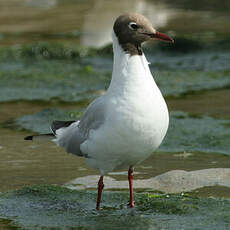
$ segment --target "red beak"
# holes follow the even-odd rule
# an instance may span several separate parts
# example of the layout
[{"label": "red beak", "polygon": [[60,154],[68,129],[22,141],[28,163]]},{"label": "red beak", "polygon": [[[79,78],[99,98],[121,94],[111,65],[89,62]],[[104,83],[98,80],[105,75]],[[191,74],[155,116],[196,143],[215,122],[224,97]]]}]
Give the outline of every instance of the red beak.
[{"label": "red beak", "polygon": [[166,41],[172,43],[174,43],[174,40],[170,37],[162,33],[158,32],[154,33],[156,34],[151,34],[152,39],[153,38],[156,38],[160,40]]}]

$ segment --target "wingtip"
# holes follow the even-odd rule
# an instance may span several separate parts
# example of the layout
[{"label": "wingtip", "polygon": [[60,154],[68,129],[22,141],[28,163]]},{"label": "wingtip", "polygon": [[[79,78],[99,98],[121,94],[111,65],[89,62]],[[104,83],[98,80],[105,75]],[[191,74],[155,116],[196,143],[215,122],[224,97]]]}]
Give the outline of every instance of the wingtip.
[{"label": "wingtip", "polygon": [[23,139],[25,140],[33,140],[33,136],[28,136]]}]

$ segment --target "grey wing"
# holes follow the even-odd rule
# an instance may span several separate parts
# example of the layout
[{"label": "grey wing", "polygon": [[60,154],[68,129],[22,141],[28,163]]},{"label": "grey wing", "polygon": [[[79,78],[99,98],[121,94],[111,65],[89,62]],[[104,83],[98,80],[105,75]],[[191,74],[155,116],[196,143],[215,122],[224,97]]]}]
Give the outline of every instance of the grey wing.
[{"label": "grey wing", "polygon": [[70,126],[62,128],[58,130],[56,130],[57,137],[57,141],[58,145],[64,147],[68,153],[72,153],[77,155],[80,156],[89,157],[80,151],[80,145],[86,140],[87,140],[89,132],[92,129],[96,129],[100,127],[104,122],[105,118],[105,104],[103,95],[92,102],[88,107],[84,113],[80,121],[75,122],[70,124]]},{"label": "grey wing", "polygon": [[90,130],[99,128],[104,122],[105,120],[105,109],[106,109],[104,97],[103,95],[95,100],[89,105],[87,109],[84,113],[79,123],[79,129],[82,134],[87,138]]}]

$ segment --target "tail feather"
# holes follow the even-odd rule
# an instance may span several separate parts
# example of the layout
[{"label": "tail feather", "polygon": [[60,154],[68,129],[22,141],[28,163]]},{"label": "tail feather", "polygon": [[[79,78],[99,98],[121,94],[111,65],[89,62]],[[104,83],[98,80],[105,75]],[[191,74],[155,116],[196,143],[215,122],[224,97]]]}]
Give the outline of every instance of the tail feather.
[{"label": "tail feather", "polygon": [[56,120],[54,121],[53,121],[51,125],[51,129],[54,134],[56,134],[56,131],[61,128],[64,128],[69,126],[73,123],[77,121],[71,120],[73,121],[60,121]]},{"label": "tail feather", "polygon": [[37,140],[45,140],[43,139],[48,140],[52,139],[56,136],[52,133],[48,133],[50,134],[46,134],[34,135],[25,137],[24,140],[32,140],[30,141]]},{"label": "tail feather", "polygon": [[47,140],[53,139],[56,135],[56,131],[62,128],[65,128],[69,126],[73,123],[77,121],[60,121],[54,120],[56,121],[53,121],[51,125],[51,129],[52,133],[36,135],[28,136],[23,139],[26,140],[32,140],[30,141],[37,140],[45,140],[49,139]]}]

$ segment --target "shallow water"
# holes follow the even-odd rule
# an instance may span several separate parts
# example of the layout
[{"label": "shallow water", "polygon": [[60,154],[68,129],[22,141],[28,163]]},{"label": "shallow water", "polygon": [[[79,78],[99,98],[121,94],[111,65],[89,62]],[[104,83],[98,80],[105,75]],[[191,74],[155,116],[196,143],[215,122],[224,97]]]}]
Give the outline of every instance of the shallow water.
[{"label": "shallow water", "polygon": [[[40,132],[50,131],[46,128],[53,118],[64,118],[68,117],[72,119],[80,115],[76,111],[81,111],[86,106],[87,102],[78,105],[69,103],[64,104],[56,101],[50,102],[37,102],[17,101],[19,102],[2,103],[0,107],[5,109],[1,110],[0,121],[1,125],[0,132],[1,147],[0,151],[1,155],[0,179],[1,183],[1,191],[6,191],[10,189],[19,188],[24,185],[45,183],[52,184],[63,184],[75,178],[99,173],[95,170],[89,169],[82,158],[77,157],[67,154],[53,143],[45,142],[24,142],[23,137],[32,133],[24,130],[25,129]],[[213,92],[208,92],[192,96],[199,97],[199,100],[192,100],[190,95],[186,98],[170,99],[166,100],[171,111],[178,109],[189,113],[193,116],[188,119],[186,114],[182,113],[175,114],[172,129],[177,124],[181,126],[179,122],[184,122],[186,129],[192,129],[190,123],[198,122],[198,125],[204,125],[204,135],[208,136],[209,128],[216,130],[220,129],[220,133],[215,138],[223,137],[221,143],[216,143],[216,147],[220,149],[226,148],[225,155],[214,153],[215,147],[210,150],[210,146],[206,146],[209,142],[205,139],[198,141],[203,152],[193,150],[189,142],[187,146],[180,144],[181,137],[178,132],[176,137],[171,130],[172,142],[169,137],[169,144],[165,144],[158,150],[163,153],[155,153],[151,157],[136,168],[136,171],[140,173],[136,175],[136,178],[149,178],[171,170],[179,169],[188,170],[195,170],[207,168],[229,168],[230,165],[227,147],[229,143],[229,128],[220,124],[223,122],[229,124],[227,120],[219,120],[221,115],[215,112],[220,111],[219,107],[229,115],[229,106],[222,101],[228,90],[215,91],[215,100],[212,106],[202,106],[209,99]],[[125,180],[127,175],[111,175],[115,178]],[[218,119],[209,118],[206,125],[206,119],[202,118],[203,114],[215,117]],[[186,136],[185,140],[192,140],[192,136]],[[194,136],[201,136],[199,132]],[[74,111],[71,113],[64,111]],[[192,133],[197,132],[194,129]],[[164,150],[168,151],[167,155]],[[193,112],[190,108],[194,108]],[[59,112],[57,117],[57,110]],[[186,127],[186,120],[188,124]],[[224,118],[229,119],[229,117]]]}]

